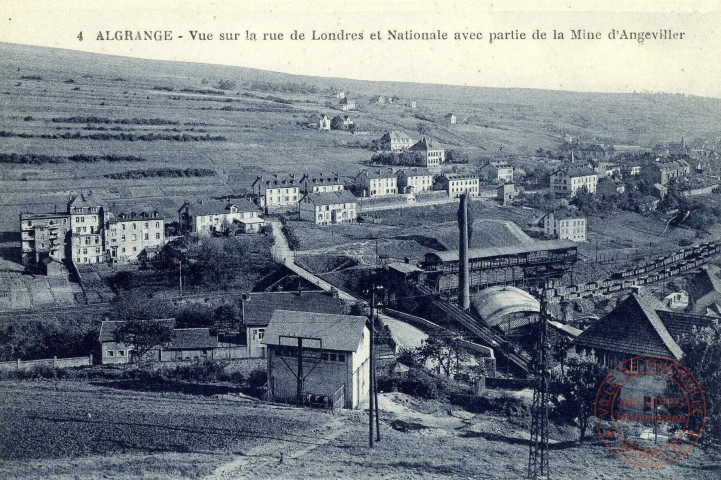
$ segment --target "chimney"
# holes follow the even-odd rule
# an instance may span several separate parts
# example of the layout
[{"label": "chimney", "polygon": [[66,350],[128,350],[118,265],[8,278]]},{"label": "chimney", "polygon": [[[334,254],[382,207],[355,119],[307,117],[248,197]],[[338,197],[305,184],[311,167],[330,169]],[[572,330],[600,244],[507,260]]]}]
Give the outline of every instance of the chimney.
[{"label": "chimney", "polygon": [[459,215],[459,295],[458,300],[460,308],[467,310],[470,308],[470,294],[468,244],[469,240],[468,233],[468,195],[465,193],[460,196]]},{"label": "chimney", "polygon": [[632,294],[639,295],[641,294],[642,290],[642,286],[638,285],[632,285],[630,288]]}]

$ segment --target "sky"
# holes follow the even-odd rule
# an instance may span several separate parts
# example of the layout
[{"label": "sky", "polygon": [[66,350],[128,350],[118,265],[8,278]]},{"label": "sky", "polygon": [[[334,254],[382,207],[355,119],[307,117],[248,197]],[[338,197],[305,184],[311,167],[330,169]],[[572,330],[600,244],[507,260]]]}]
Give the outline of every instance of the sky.
[{"label": "sky", "polygon": [[[388,81],[403,81],[444,84],[612,92],[668,92],[721,97],[721,1],[665,1],[660,9],[653,1],[620,2],[591,0],[586,2],[546,1],[542,4],[529,1],[480,2],[460,1],[297,0],[239,1],[176,0],[107,2],[86,0],[3,0],[0,6],[0,41],[5,42],[79,50],[97,53],[155,59],[233,65],[305,75]],[[172,30],[173,41],[132,41],[98,40],[98,32],[114,31]],[[609,40],[610,31],[657,32],[661,30],[684,35],[682,40]],[[450,38],[442,41],[390,40],[387,31],[446,32]],[[323,41],[310,39],[313,33],[363,33],[363,41]],[[500,39],[490,42],[489,34],[526,33],[527,39]],[[584,30],[584,37],[598,35],[602,38],[571,40],[571,30]],[[455,33],[482,34],[482,39],[453,40]],[[220,33],[240,33],[240,41],[219,41]],[[213,34],[213,40],[192,40],[191,31]],[[283,40],[262,40],[263,33],[284,34]],[[546,32],[547,39],[530,39],[533,31]],[[246,29],[261,37],[256,41],[245,40]],[[290,40],[293,31],[306,34],[306,40]],[[565,40],[553,39],[553,30],[564,33]],[[374,32],[380,32],[381,40],[370,39]]]}]

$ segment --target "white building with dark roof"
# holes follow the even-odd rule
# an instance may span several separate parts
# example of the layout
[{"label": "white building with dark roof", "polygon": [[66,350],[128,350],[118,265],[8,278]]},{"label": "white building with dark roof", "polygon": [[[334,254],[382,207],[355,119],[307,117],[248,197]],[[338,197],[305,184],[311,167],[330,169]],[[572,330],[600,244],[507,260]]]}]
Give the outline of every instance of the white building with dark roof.
[{"label": "white building with dark roof", "polygon": [[252,183],[252,190],[257,204],[267,212],[276,211],[284,211],[293,210],[297,208],[300,197],[300,182],[296,175],[292,174],[274,174],[271,176],[260,176]]},{"label": "white building with dark roof", "polygon": [[358,215],[356,197],[346,190],[345,190],[318,193],[310,193],[303,197],[300,203],[299,208],[300,219],[313,222],[318,225],[324,225],[344,223],[356,223]]},{"label": "white building with dark roof", "polygon": [[423,137],[420,141],[410,147],[409,151],[422,153],[424,160],[424,164],[419,166],[430,168],[438,167],[445,162],[445,150],[439,147],[431,140],[425,137]]},{"label": "white building with dark roof", "polygon": [[344,184],[339,174],[332,172],[328,173],[318,172],[320,173],[307,173],[303,175],[300,181],[302,194],[315,193],[332,192],[344,190]]},{"label": "white building with dark roof", "polygon": [[414,142],[411,137],[401,131],[393,130],[385,133],[377,142],[381,150],[398,151],[408,150],[413,144]]},{"label": "white building with dark roof", "polygon": [[460,197],[461,194],[466,193],[472,196],[478,196],[479,194],[480,182],[478,177],[471,173],[444,173],[435,178],[434,189],[439,190],[443,190],[447,192],[449,197]]},{"label": "white building with dark roof", "polygon": [[564,240],[571,240],[577,242],[586,242],[586,217],[581,214],[581,212],[569,208],[556,210],[548,213],[542,217],[544,234],[548,238]]},{"label": "white building with dark roof", "polygon": [[396,172],[398,189],[402,193],[410,193],[417,194],[425,191],[429,191],[433,189],[433,176],[426,168],[418,167],[414,167],[412,168],[405,168]]},{"label": "white building with dark roof", "polygon": [[[283,310],[275,310],[264,335],[263,342],[268,347],[268,382],[270,399],[280,402],[308,404],[330,408],[359,408],[368,397],[370,378],[370,333],[365,316],[313,313]],[[302,391],[298,392],[298,375],[303,376]]]},{"label": "white building with dark roof", "polygon": [[598,173],[587,167],[568,166],[559,169],[552,173],[550,177],[550,187],[552,192],[558,196],[562,196],[573,197],[581,190],[585,188],[590,194],[595,194],[598,180]]},{"label": "white building with dark roof", "polygon": [[133,210],[124,212],[110,212],[108,221],[105,227],[105,247],[109,261],[120,263],[131,263],[153,255],[166,244],[165,231],[165,223],[158,211],[143,211],[137,212]]},{"label": "white building with dark roof", "polygon": [[220,234],[235,226],[242,233],[257,233],[265,224],[265,220],[259,216],[260,212],[256,205],[245,199],[239,199],[229,200],[199,199],[195,201],[186,201],[178,210],[181,231],[185,233],[193,233],[203,236],[208,236],[214,234]]},{"label": "white building with dark roof", "polygon": [[513,183],[514,179],[514,168],[510,164],[503,162],[489,162],[480,169],[481,176],[486,180],[492,182]]},{"label": "white building with dark roof", "polygon": [[393,195],[398,193],[397,178],[392,169],[388,168],[383,168],[379,169],[362,170],[355,178],[356,195],[364,197],[373,197],[378,196]]}]

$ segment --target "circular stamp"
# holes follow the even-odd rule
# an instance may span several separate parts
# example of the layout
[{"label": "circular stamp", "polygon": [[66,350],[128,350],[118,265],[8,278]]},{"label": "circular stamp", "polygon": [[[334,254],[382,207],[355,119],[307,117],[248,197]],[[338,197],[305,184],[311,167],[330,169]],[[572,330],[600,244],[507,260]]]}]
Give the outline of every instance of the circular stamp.
[{"label": "circular stamp", "polygon": [[703,431],[706,414],[705,396],[695,376],[685,367],[674,359],[656,356],[637,356],[624,361],[611,370],[599,386],[594,403],[594,413],[596,429],[602,441],[611,452],[623,460],[636,466],[657,467],[676,462],[695,447]]}]

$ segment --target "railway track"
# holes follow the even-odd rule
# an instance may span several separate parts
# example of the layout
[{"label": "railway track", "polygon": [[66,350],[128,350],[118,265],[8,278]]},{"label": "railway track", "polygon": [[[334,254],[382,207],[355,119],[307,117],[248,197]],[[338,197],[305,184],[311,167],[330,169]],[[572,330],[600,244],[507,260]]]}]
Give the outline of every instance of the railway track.
[{"label": "railway track", "polygon": [[432,301],[433,305],[448,315],[449,319],[455,322],[470,332],[483,344],[492,348],[504,357],[519,370],[527,375],[531,372],[529,365],[531,358],[527,353],[520,350],[513,344],[465,311],[454,305],[442,300],[434,298],[438,293],[423,285],[417,285],[419,292],[433,299]]}]

